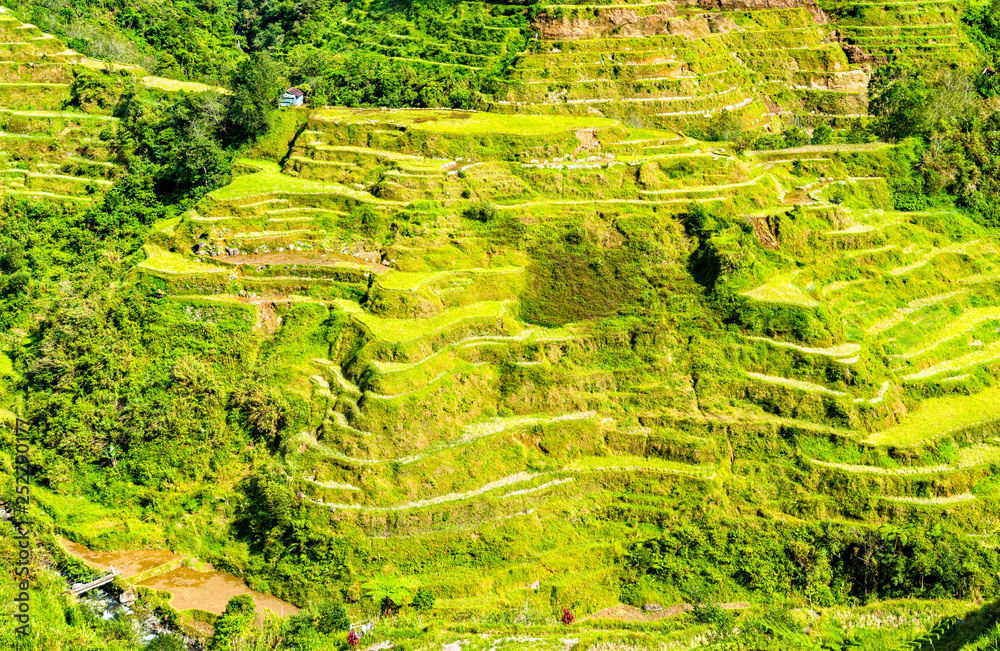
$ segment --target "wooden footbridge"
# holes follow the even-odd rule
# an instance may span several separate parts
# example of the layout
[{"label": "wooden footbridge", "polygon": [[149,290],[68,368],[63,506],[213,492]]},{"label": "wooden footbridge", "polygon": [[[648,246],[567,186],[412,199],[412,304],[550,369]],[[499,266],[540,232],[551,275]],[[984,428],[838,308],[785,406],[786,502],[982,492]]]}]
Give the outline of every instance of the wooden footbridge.
[{"label": "wooden footbridge", "polygon": [[120,574],[113,566],[110,566],[110,571],[106,574],[100,576],[96,575],[89,577],[86,581],[74,583],[69,589],[68,592],[75,595],[79,595],[91,590],[110,583],[114,578]]}]

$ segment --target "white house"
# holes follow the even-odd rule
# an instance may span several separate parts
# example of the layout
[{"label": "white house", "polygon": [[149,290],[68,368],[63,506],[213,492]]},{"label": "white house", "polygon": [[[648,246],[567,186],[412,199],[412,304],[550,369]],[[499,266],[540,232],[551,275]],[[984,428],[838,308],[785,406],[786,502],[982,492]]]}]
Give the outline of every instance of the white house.
[{"label": "white house", "polygon": [[301,106],[304,101],[304,93],[299,88],[291,87],[286,90],[282,96],[279,106],[281,107],[294,106]]}]

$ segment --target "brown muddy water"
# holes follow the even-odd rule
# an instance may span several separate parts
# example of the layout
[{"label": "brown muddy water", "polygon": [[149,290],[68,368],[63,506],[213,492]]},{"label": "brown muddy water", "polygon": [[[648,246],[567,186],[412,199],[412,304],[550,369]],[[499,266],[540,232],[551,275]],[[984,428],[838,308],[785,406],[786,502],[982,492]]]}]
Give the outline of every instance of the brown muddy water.
[{"label": "brown muddy water", "polygon": [[[157,590],[163,590],[172,594],[171,606],[179,611],[194,608],[220,614],[224,611],[226,604],[231,598],[240,594],[250,594],[254,600],[257,612],[262,615],[267,609],[280,617],[297,613],[298,608],[275,597],[251,590],[242,579],[230,574],[213,570],[201,572],[185,567],[180,567],[143,581],[138,584]],[[61,543],[69,553],[86,561],[96,567],[107,570],[112,566],[126,579],[173,561],[183,558],[167,550],[142,550],[99,552],[62,538]]]}]

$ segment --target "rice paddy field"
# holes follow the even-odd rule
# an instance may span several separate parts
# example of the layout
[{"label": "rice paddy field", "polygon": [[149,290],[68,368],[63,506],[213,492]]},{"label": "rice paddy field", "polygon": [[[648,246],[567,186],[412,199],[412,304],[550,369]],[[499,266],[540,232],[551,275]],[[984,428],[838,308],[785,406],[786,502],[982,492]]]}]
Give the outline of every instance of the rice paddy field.
[{"label": "rice paddy field", "polygon": [[[390,554],[398,535],[412,541],[397,566],[419,567],[427,550],[463,531],[504,531],[513,526],[539,532],[558,525],[567,538],[546,552],[531,541],[518,562],[475,573],[493,582],[489,591],[463,587],[464,568],[441,566],[448,618],[468,607],[503,611],[519,599],[521,576],[544,576],[575,608],[595,613],[622,601],[603,577],[590,582],[549,567],[551,562],[647,526],[668,529],[690,499],[713,499],[735,510],[748,499],[756,508],[812,520],[896,522],[938,516],[976,536],[987,535],[974,523],[994,510],[997,497],[991,477],[1000,407],[993,384],[1000,328],[1000,297],[991,278],[1000,256],[991,236],[954,209],[895,212],[881,174],[892,174],[891,146],[852,148],[849,170],[837,145],[808,149],[810,164],[717,150],[705,161],[705,142],[586,116],[529,129],[518,115],[327,109],[311,113],[284,166],[257,164],[214,193],[172,229],[173,256],[193,260],[199,242],[220,251],[232,242],[254,241],[253,274],[238,254],[216,257],[239,273],[213,285],[208,273],[200,289],[206,296],[256,294],[283,306],[287,291],[248,282],[268,276],[269,259],[310,293],[310,259],[337,254],[370,268],[366,274],[338,280],[344,294],[319,300],[343,325],[322,358],[301,366],[289,360],[290,379],[319,409],[312,428],[288,444],[283,457],[306,500],[342,526],[354,527]],[[632,331],[621,311],[631,298],[609,292],[622,272],[693,297],[710,281],[742,300],[740,327],[686,340]],[[646,203],[645,196],[674,189],[712,199],[718,222],[710,245],[720,254],[739,243],[754,259],[723,276],[693,280],[684,267],[701,245],[690,225],[692,202]],[[784,473],[795,455],[806,455],[792,498],[766,480],[735,495],[763,472]],[[664,332],[684,332],[700,309],[674,299]],[[194,271],[149,246],[148,273]],[[848,485],[869,494],[863,517],[844,498]],[[397,229],[389,239],[363,235],[363,219]],[[491,144],[468,139],[481,119],[496,138]],[[962,238],[952,241],[937,224],[960,221]],[[568,524],[568,505],[594,519],[590,524]],[[692,379],[690,367],[714,358],[715,369]],[[755,598],[735,588],[721,594],[728,603]],[[665,309],[662,297],[638,302],[640,311]],[[272,219],[297,214],[285,232]],[[635,248],[642,237],[650,241],[651,258]],[[609,568],[590,554],[587,569]],[[654,591],[645,599],[683,599]],[[538,134],[550,137],[547,152],[539,148]]]},{"label": "rice paddy field", "polygon": [[[704,593],[744,631],[761,630],[770,648],[807,648],[836,626],[876,649],[917,644],[945,622],[996,618],[981,602],[995,586],[1000,445],[1000,252],[995,233],[952,205],[899,211],[891,184],[904,173],[905,144],[845,142],[845,130],[866,108],[867,65],[850,61],[830,32],[879,54],[910,49],[921,64],[965,61],[968,42],[949,3],[832,6],[824,23],[813,6],[665,12],[660,5],[548,5],[539,8],[538,33],[483,111],[294,108],[278,155],[249,155],[236,163],[231,180],[152,228],[124,283],[149,288],[150,312],[171,317],[170,328],[150,316],[150,332],[169,341],[170,380],[231,406],[255,440],[218,454],[224,487],[163,480],[162,489],[183,493],[191,516],[163,525],[153,511],[127,535],[109,534],[103,507],[52,519],[60,534],[90,544],[181,545],[301,608],[335,596],[359,622],[372,607],[361,587],[376,576],[399,576],[436,594],[436,605],[379,624],[398,648],[689,649],[721,642],[738,632],[687,608]],[[116,117],[65,110],[66,70],[50,82],[14,82],[0,98],[0,180],[5,195],[88,205],[120,174],[100,134]],[[746,152],[699,129],[723,108],[755,127],[793,116],[839,124],[834,144]],[[75,58],[62,46],[17,41],[28,59]],[[434,65],[486,66],[497,54],[470,51],[450,62],[444,50]],[[146,87],[170,92],[207,90],[187,82],[143,76]],[[45,489],[47,513],[64,513],[73,497]],[[0,354],[0,397],[16,382],[10,358]],[[275,541],[282,526],[301,538],[275,552]],[[635,15],[613,31],[611,18],[627,7]],[[31,28],[0,13],[0,28]],[[782,639],[778,627],[814,632]],[[220,390],[235,369],[254,369]],[[577,624],[560,624],[563,609],[574,612]],[[914,561],[894,574],[892,557]]]}]

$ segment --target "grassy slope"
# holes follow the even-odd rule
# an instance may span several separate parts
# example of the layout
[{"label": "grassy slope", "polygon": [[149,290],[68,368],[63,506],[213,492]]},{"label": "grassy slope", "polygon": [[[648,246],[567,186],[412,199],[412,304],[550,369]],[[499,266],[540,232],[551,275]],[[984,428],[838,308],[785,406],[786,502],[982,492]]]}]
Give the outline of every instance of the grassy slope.
[{"label": "grassy slope", "polygon": [[[524,602],[524,585],[541,578],[548,592],[529,598],[536,634],[559,635],[551,615],[564,606],[586,615],[622,601],[626,549],[710,512],[730,519],[726,532],[773,521],[899,524],[925,519],[926,510],[945,505],[942,522],[978,536],[997,499],[981,450],[1000,414],[992,387],[995,289],[988,277],[1000,262],[992,237],[952,211],[892,215],[889,191],[878,178],[899,172],[890,146],[803,148],[809,162],[796,166],[783,155],[739,156],[695,140],[666,144],[675,133],[623,127],[629,121],[584,115],[565,117],[420,111],[366,112],[334,109],[308,115],[309,136],[295,143],[296,163],[258,162],[148,244],[136,274],[155,276],[158,290],[174,296],[158,308],[142,358],[176,394],[175,411],[208,395],[233,397],[248,383],[270,391],[228,411],[164,419],[201,425],[136,451],[164,462],[153,477],[141,475],[132,461],[116,474],[97,467],[75,477],[50,454],[38,502],[63,532],[94,545],[123,546],[168,543],[244,573],[259,587],[303,603],[336,591],[356,599],[360,582],[377,573],[405,573],[440,596],[437,617],[461,630],[463,620],[501,634]],[[254,262],[277,281],[229,275],[189,253],[196,240],[225,244],[237,231],[276,248],[301,247],[301,233],[315,233],[302,259]],[[350,272],[320,278],[308,255],[340,255],[359,261],[368,252],[419,274]],[[718,202],[716,224],[693,233],[687,197],[656,207],[645,200],[650,193],[681,192]],[[642,643],[690,642],[706,630],[687,617],[644,631]],[[876,640],[897,642],[959,606],[928,601],[911,607],[924,613]],[[250,494],[249,475],[280,477],[279,487],[242,512],[219,493]],[[681,602],[685,585],[643,579],[636,601]],[[718,599],[768,601],[772,594],[757,584],[719,580]],[[277,437],[247,420],[276,396],[288,406]],[[275,200],[306,216],[289,237],[273,226]],[[742,302],[737,319],[705,301],[705,283]],[[942,467],[956,459],[967,462],[913,477],[856,472],[857,468]],[[768,250],[744,224],[743,215],[765,215],[755,227],[780,233],[778,251]],[[483,222],[460,217],[464,209],[489,201],[505,209]],[[216,463],[203,475],[170,472],[191,456]],[[628,638],[627,632],[599,623],[581,628],[585,637]],[[913,375],[964,359],[947,383]],[[934,222],[947,219],[973,233],[951,240]],[[375,307],[372,298],[379,287],[399,294]],[[345,163],[343,177],[331,179],[323,163]],[[290,511],[311,529],[287,533]],[[513,262],[525,270],[526,281],[505,280]],[[802,451],[825,465],[792,467]],[[976,280],[976,292],[959,293],[957,279]],[[872,605],[895,617],[911,605]],[[97,496],[85,509],[73,497],[82,491]],[[793,190],[806,184],[820,188],[796,199]],[[118,518],[130,521],[126,531],[111,531]],[[873,498],[856,510],[858,490]]]}]

